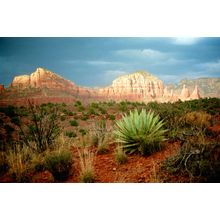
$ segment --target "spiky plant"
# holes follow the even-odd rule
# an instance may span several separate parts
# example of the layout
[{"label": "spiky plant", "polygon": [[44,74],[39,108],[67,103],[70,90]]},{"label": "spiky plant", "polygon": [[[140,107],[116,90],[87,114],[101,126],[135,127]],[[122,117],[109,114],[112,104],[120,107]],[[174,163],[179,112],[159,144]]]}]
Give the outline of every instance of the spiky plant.
[{"label": "spiky plant", "polygon": [[114,132],[116,137],[116,141],[123,146],[124,150],[129,153],[139,152],[143,155],[150,154],[160,149],[160,142],[165,140],[164,133],[167,131],[163,128],[164,122],[152,111],[146,112],[146,110],[142,109],[140,114],[136,108],[134,111],[130,111],[130,113],[123,116],[121,120],[116,122],[116,126]]}]

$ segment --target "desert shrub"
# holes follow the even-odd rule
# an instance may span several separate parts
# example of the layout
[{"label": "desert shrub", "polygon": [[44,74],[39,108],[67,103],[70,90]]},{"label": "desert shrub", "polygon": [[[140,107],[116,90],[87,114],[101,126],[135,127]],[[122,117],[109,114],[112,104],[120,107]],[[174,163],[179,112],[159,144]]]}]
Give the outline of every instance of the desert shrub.
[{"label": "desert shrub", "polygon": [[78,126],[78,122],[75,120],[70,120],[69,122],[71,126],[76,126],[74,127]]},{"label": "desert shrub", "polygon": [[115,105],[116,102],[114,101],[111,101],[107,102],[107,105],[110,107],[114,105]]},{"label": "desert shrub", "polygon": [[7,159],[9,168],[9,172],[15,182],[30,182],[30,176],[29,174],[30,170],[30,166],[33,153],[31,149],[30,148],[26,146],[22,146],[19,144],[15,144],[14,146],[10,148],[7,152]]},{"label": "desert shrub", "polygon": [[107,112],[107,110],[105,108],[101,107],[99,107],[99,110],[101,114],[106,114]]},{"label": "desert shrub", "polygon": [[75,107],[80,106],[82,105],[81,101],[77,100],[75,103],[74,107],[75,105]]},{"label": "desert shrub", "polygon": [[88,110],[88,114],[91,115],[99,115],[95,110],[94,108],[90,107]]},{"label": "desert shrub", "polygon": [[209,113],[201,112],[191,112],[187,113],[184,117],[185,121],[187,125],[193,126],[198,129],[204,129],[210,126],[211,124],[211,115],[207,114]]},{"label": "desert shrub", "polygon": [[80,174],[80,182],[86,183],[90,183],[94,182],[95,178],[94,165],[93,166],[94,160],[94,153],[93,153],[86,148],[81,151],[77,151],[79,152],[80,164],[80,169],[81,167]]},{"label": "desert shrub", "polygon": [[68,112],[68,116],[73,116],[75,114],[73,112],[69,111]]},{"label": "desert shrub", "polygon": [[83,114],[81,117],[81,120],[85,121],[89,119],[89,118],[87,114]]},{"label": "desert shrub", "polygon": [[68,115],[68,110],[64,108],[63,110],[62,108],[62,112],[66,115]]},{"label": "desert shrub", "polygon": [[110,120],[115,120],[115,116],[111,114],[108,116]]},{"label": "desert shrub", "polygon": [[123,164],[127,162],[128,158],[122,147],[117,147],[115,151],[115,159],[118,164]]},{"label": "desert shrub", "polygon": [[29,106],[30,116],[31,114],[30,122],[27,126],[23,124],[19,125],[20,131],[20,139],[28,146],[40,152],[45,151],[49,146],[50,148],[59,134],[60,132],[60,127],[58,122],[59,118],[58,115],[59,117],[58,111],[56,106],[51,107],[49,113],[48,110],[43,106],[36,106],[29,102]]},{"label": "desert shrub", "polygon": [[33,153],[32,155],[30,164],[31,170],[35,173],[44,171],[46,169],[45,166],[45,154],[43,153],[44,154],[40,153]]},{"label": "desert shrub", "polygon": [[67,137],[72,138],[76,137],[77,135],[75,132],[71,131],[66,131],[65,134]]},{"label": "desert shrub", "polygon": [[87,133],[85,129],[80,129],[79,132],[80,132],[82,136],[86,135],[86,133]]},{"label": "desert shrub", "polygon": [[0,152],[0,176],[4,175],[8,170],[9,167],[6,155],[4,152]]},{"label": "desert shrub", "polygon": [[79,106],[78,107],[78,111],[83,112],[85,109],[85,107],[81,105]]},{"label": "desert shrub", "polygon": [[60,181],[65,181],[69,177],[72,166],[72,157],[71,152],[64,150],[60,150],[56,152],[54,152],[46,156],[45,161],[45,165],[47,169],[51,172],[55,180]]},{"label": "desert shrub", "polygon": [[123,102],[120,102],[118,106],[119,106],[119,111],[120,111],[124,112],[128,110],[128,106],[126,102],[122,101]]},{"label": "desert shrub", "polygon": [[220,175],[220,146],[218,142],[213,142],[205,141],[204,138],[198,137],[195,139],[189,139],[184,142],[177,154],[168,158],[164,163],[162,167],[171,173],[176,174],[181,173],[188,174],[192,181],[199,177],[201,181],[205,181],[212,182],[219,181]]},{"label": "desert shrub", "polygon": [[67,118],[63,115],[61,115],[60,118],[61,121],[65,121],[66,119]]},{"label": "desert shrub", "polygon": [[6,129],[7,134],[11,136],[12,133],[15,129],[11,126],[7,124],[5,124],[4,127],[5,131]]},{"label": "desert shrub", "polygon": [[91,145],[97,147],[97,153],[102,154],[108,152],[108,147],[111,137],[111,129],[107,127],[106,121],[105,120],[101,120],[101,121],[96,122],[92,129],[91,136]]},{"label": "desert shrub", "polygon": [[28,116],[29,113],[27,109],[23,106],[21,106],[21,107],[17,109],[17,114],[21,117]]},{"label": "desert shrub", "polygon": [[11,118],[11,122],[14,123],[14,124],[19,126],[21,122],[19,117],[17,116],[15,116]]},{"label": "desert shrub", "polygon": [[98,108],[99,106],[99,104],[97,103],[91,103],[90,106],[92,108]]},{"label": "desert shrub", "polygon": [[143,155],[149,154],[160,149],[160,142],[165,140],[164,135],[166,131],[163,127],[164,123],[162,120],[160,120],[158,115],[155,115],[155,113],[150,111],[146,112],[143,108],[140,113],[135,109],[134,111],[130,111],[130,113],[123,116],[121,120],[116,122],[116,126],[114,132],[117,142],[122,145],[125,151],[130,153],[139,152]]},{"label": "desert shrub", "polygon": [[9,105],[10,106],[0,108],[0,112],[2,112],[6,115],[11,118],[12,117],[17,116],[16,109],[16,107]]}]

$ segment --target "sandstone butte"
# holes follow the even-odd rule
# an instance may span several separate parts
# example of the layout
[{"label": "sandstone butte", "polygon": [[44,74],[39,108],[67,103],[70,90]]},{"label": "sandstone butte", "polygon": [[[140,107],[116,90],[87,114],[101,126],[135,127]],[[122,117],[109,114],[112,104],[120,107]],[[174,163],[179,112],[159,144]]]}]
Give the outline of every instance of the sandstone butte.
[{"label": "sandstone butte", "polygon": [[0,94],[4,92],[5,90],[4,85],[0,84]]},{"label": "sandstone butte", "polygon": [[[121,76],[114,80],[111,85],[106,87],[100,88],[89,88],[78,86],[74,83],[68,80],[66,80],[57,74],[45,69],[41,68],[37,68],[35,72],[30,75],[25,75],[15,76],[9,88],[15,91],[21,91],[28,88],[37,88],[41,89],[45,88],[48,90],[54,91],[54,95],[50,96],[46,94],[44,97],[40,97],[44,102],[49,101],[59,101],[68,102],[72,101],[72,98],[86,100],[98,100],[96,101],[113,100],[119,101],[123,100],[147,102],[153,101],[164,102],[175,102],[179,100],[183,101],[193,99],[200,99],[200,93],[197,85],[191,95],[185,84],[180,94],[174,94],[173,90],[169,91],[163,82],[158,78],[147,72],[141,71],[136,72],[131,74]],[[0,85],[0,91],[4,91],[4,87]],[[60,93],[61,95],[56,95]]]}]

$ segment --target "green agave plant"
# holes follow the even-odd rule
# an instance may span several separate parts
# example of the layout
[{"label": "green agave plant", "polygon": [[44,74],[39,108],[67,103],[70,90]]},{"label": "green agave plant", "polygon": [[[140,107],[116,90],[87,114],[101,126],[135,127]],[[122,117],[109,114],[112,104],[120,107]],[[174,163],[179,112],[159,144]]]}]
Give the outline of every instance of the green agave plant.
[{"label": "green agave plant", "polygon": [[123,116],[121,120],[116,122],[116,126],[114,132],[116,137],[116,141],[121,144],[126,152],[130,153],[139,152],[143,155],[150,154],[156,151],[160,150],[160,142],[165,140],[164,134],[167,130],[163,129],[164,122],[152,111],[146,112],[146,110],[142,109],[140,114],[136,108],[134,111],[130,111],[130,113]]}]

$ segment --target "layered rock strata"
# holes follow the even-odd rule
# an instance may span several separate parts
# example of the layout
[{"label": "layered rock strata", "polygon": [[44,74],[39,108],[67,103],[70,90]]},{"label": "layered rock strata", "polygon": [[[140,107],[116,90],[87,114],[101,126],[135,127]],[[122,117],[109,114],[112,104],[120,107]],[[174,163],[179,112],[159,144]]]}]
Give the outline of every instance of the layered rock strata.
[{"label": "layered rock strata", "polygon": [[[46,70],[42,68],[37,68],[37,70],[30,75],[23,75],[14,77],[10,87],[11,88],[17,91],[27,90],[27,94],[29,89],[32,91],[32,98],[35,98],[39,104],[41,99],[45,102],[47,101],[59,102],[57,101],[71,102],[77,99],[81,99],[84,101],[99,101],[112,100],[119,101],[124,100],[144,102],[156,101],[161,102],[175,102],[179,100],[183,101],[193,99],[197,99],[201,97],[197,85],[191,95],[187,87],[184,84],[180,94],[175,94],[172,89],[169,91],[162,81],[148,72],[141,71],[119,77],[113,81],[111,86],[100,88],[95,89],[78,86],[74,83],[68,80],[66,80],[60,76],[50,71]],[[37,95],[33,96],[32,88],[40,91]],[[5,89],[0,86],[0,91]]]}]

